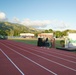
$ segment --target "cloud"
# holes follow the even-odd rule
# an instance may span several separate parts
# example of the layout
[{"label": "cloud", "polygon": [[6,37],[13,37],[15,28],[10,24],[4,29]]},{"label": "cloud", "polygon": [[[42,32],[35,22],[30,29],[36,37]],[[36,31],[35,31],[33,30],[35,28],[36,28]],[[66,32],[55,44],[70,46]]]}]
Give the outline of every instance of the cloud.
[{"label": "cloud", "polygon": [[65,29],[69,27],[69,24],[64,22],[65,21],[61,21],[56,20],[52,21],[51,25],[52,24],[54,27],[54,28],[61,29]]},{"label": "cloud", "polygon": [[[63,21],[55,20],[31,20],[27,18],[21,21],[18,19],[20,18],[14,17],[12,21],[9,21],[9,22],[21,24],[25,26],[29,26],[28,27],[30,26],[35,28],[48,29],[57,29],[61,30],[64,29],[69,28],[70,24],[67,23]],[[6,19],[6,14],[4,12],[0,12],[0,21],[8,21],[7,17]]]},{"label": "cloud", "polygon": [[1,12],[0,13],[0,19],[5,19],[6,17],[5,13]]},{"label": "cloud", "polygon": [[37,20],[33,21],[29,19],[25,19],[20,23],[26,26],[31,26],[37,28],[42,28],[40,29],[45,28],[45,30],[48,26],[48,29],[52,29],[50,28],[62,30],[68,28],[69,26],[69,24],[64,22],[65,21],[53,20],[41,20],[43,21]]},{"label": "cloud", "polygon": [[0,21],[7,21],[6,14],[4,12],[0,12]]},{"label": "cloud", "polygon": [[14,23],[20,23],[20,20],[16,17],[14,17],[13,20]]},{"label": "cloud", "polygon": [[39,27],[45,27],[50,24],[50,20],[42,20],[44,21],[37,20],[33,21],[29,19],[25,19],[20,23],[26,26]]}]

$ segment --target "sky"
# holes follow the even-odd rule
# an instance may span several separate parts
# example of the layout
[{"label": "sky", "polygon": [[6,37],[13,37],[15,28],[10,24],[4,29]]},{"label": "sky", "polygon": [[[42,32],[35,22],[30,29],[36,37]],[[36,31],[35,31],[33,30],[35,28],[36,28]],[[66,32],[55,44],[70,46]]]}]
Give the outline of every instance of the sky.
[{"label": "sky", "polygon": [[22,24],[29,27],[30,26],[31,26],[38,29],[49,29],[58,30],[73,29],[75,30],[76,28],[76,0],[0,0],[0,21],[7,21],[9,22]]}]

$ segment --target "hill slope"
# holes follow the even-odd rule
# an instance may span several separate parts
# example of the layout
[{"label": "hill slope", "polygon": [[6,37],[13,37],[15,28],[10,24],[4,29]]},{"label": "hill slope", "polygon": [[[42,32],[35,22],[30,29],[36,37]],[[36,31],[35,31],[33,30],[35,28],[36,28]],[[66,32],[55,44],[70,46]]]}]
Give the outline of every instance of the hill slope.
[{"label": "hill slope", "polygon": [[29,28],[23,25],[13,23],[7,22],[0,22],[0,34],[2,35],[13,36],[17,36],[21,33],[25,33],[23,32],[28,33],[26,32],[35,33],[40,31],[34,28]]}]

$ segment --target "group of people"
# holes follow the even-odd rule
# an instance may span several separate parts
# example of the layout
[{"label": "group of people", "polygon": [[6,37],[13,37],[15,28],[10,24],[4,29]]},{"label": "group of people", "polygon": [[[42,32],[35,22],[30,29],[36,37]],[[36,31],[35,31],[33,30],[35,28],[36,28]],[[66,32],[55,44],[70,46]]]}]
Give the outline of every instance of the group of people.
[{"label": "group of people", "polygon": [[45,40],[42,38],[38,38],[37,46],[42,47],[55,47],[55,39],[54,38],[49,41],[47,37]]}]

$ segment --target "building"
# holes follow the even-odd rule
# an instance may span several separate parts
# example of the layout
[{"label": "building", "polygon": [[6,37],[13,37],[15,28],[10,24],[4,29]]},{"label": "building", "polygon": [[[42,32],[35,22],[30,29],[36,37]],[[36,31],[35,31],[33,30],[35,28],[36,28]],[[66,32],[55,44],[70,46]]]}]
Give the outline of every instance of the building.
[{"label": "building", "polygon": [[20,33],[20,36],[24,38],[33,38],[34,36],[34,34],[30,33]]},{"label": "building", "polygon": [[40,33],[42,34],[38,34],[38,38],[46,38],[50,39],[53,38],[53,33]]}]

